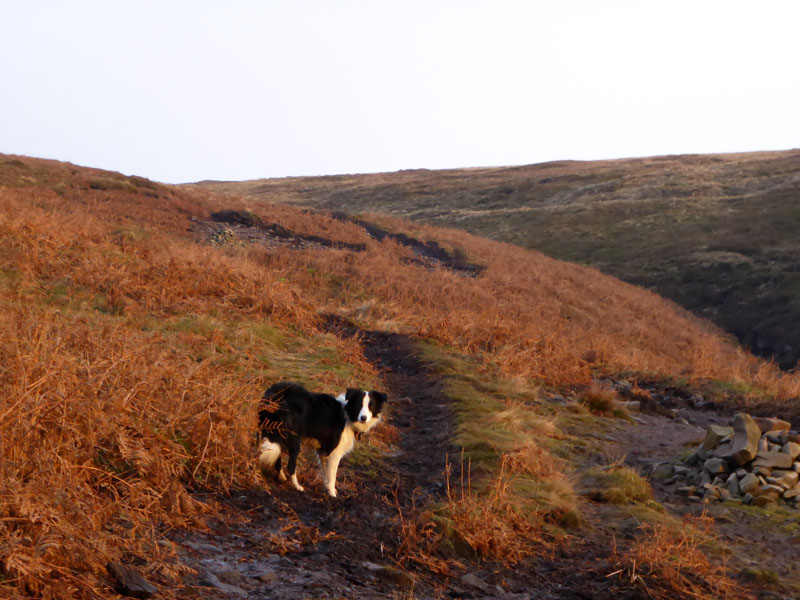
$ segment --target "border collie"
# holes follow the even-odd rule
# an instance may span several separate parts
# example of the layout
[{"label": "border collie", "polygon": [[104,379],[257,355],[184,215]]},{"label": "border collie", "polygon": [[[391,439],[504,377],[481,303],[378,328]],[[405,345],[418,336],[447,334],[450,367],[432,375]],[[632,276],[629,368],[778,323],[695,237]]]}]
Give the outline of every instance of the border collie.
[{"label": "border collie", "polygon": [[259,427],[262,440],[259,447],[259,462],[263,474],[268,477],[270,469],[274,469],[275,477],[283,482],[287,479],[282,469],[281,454],[283,450],[288,452],[287,469],[293,485],[299,492],[304,490],[297,480],[296,464],[302,438],[312,438],[319,443],[318,453],[324,486],[330,496],[336,497],[335,483],[339,463],[343,456],[352,450],[356,433],[362,433],[369,430],[381,420],[381,412],[388,397],[384,393],[350,388],[337,397],[327,394],[310,392],[298,384],[289,382],[281,382],[273,385],[264,392],[259,409]]}]

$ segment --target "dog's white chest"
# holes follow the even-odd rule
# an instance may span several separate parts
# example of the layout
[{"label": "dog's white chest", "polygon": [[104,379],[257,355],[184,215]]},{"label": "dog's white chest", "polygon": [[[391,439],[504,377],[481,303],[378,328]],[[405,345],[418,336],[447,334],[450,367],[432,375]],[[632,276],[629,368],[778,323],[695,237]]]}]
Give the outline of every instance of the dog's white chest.
[{"label": "dog's white chest", "polygon": [[341,437],[337,446],[332,453],[342,456],[350,452],[354,446],[354,434],[352,428],[346,425],[342,432]]}]

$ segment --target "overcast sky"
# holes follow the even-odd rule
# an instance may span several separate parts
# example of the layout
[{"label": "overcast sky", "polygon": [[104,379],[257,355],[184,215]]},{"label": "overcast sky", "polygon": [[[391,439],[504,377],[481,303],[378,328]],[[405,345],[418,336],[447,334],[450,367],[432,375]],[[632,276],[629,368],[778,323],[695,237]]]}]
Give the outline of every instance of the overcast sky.
[{"label": "overcast sky", "polygon": [[800,146],[800,1],[570,1],[380,1],[122,1],[0,0],[0,152],[51,158],[172,182],[458,167],[525,164],[561,159],[592,159],[671,154],[789,149]]}]

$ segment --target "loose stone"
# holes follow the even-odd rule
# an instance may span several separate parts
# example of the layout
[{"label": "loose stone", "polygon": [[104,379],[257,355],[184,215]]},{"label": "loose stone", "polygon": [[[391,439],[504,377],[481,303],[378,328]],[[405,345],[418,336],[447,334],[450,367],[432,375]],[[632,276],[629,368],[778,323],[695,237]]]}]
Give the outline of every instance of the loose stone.
[{"label": "loose stone", "polygon": [[758,450],[758,443],[761,437],[761,431],[756,423],[751,416],[745,413],[737,413],[734,417],[733,422],[734,436],[731,449],[732,453],[731,457],[738,465],[742,465],[752,460],[755,456]]},{"label": "loose stone", "polygon": [[760,429],[762,433],[778,430],[783,430],[787,431],[791,429],[791,424],[787,421],[776,418],[758,417],[753,418],[753,419]]},{"label": "loose stone", "polygon": [[792,488],[797,484],[800,477],[796,471],[792,470],[775,469],[772,473],[772,477],[766,481],[770,482],[770,479],[775,480],[776,484],[788,489]]},{"label": "loose stone", "polygon": [[760,483],[757,476],[751,473],[747,473],[745,477],[740,480],[739,485],[742,494],[748,495],[752,492],[760,487]]},{"label": "loose stone", "polygon": [[712,458],[704,461],[704,468],[712,474],[727,473],[728,469],[726,461],[720,458]]},{"label": "loose stone", "polygon": [[709,451],[717,447],[725,437],[732,435],[734,431],[732,427],[728,426],[714,425],[712,423],[707,432],[706,437],[701,447],[705,451]]},{"label": "loose stone", "polygon": [[792,460],[795,460],[800,454],[800,444],[793,442],[786,442],[781,449],[781,452],[788,454],[792,457]]},{"label": "loose stone", "polygon": [[786,469],[791,468],[793,462],[790,455],[780,452],[758,452],[754,464],[757,467]]}]

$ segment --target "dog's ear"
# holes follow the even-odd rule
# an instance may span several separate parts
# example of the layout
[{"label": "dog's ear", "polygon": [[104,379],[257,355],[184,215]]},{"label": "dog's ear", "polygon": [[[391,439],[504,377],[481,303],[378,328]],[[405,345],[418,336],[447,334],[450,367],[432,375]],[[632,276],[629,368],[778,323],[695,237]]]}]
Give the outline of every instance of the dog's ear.
[{"label": "dog's ear", "polygon": [[388,398],[386,394],[378,391],[373,390],[369,392],[371,398],[373,398],[381,403],[387,402]]},{"label": "dog's ear", "polygon": [[345,393],[345,400],[348,402],[361,391],[360,389],[356,388],[347,388],[346,392]]}]

